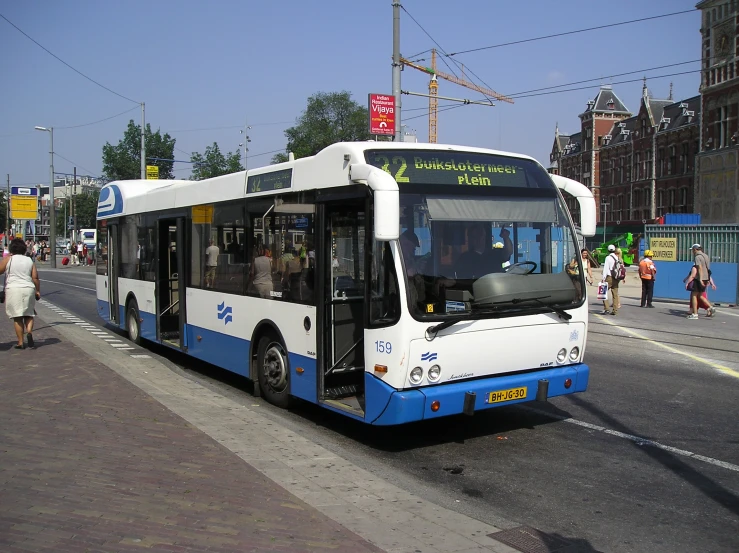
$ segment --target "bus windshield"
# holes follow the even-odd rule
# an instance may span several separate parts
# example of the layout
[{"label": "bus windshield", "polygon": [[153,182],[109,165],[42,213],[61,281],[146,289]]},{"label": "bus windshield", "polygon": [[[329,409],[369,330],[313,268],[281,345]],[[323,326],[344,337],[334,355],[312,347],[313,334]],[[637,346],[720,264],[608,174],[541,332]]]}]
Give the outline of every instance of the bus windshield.
[{"label": "bus windshield", "polygon": [[401,226],[400,247],[402,255],[411,311],[416,318],[437,318],[441,315],[499,312],[512,312],[542,308],[542,304],[571,307],[582,302],[584,282],[576,242],[569,220],[556,192],[524,195],[520,193],[459,195],[429,194],[404,192],[400,187]]}]

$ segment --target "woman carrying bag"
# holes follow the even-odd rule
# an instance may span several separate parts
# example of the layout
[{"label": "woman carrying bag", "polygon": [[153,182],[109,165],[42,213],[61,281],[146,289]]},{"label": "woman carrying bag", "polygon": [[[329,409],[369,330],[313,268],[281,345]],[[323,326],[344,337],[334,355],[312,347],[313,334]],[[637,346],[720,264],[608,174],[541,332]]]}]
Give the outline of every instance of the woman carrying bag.
[{"label": "woman carrying bag", "polygon": [[27,247],[23,240],[16,238],[11,241],[9,249],[10,256],[0,260],[0,274],[5,274],[4,298],[7,316],[13,320],[18,342],[15,349],[24,349],[23,333],[27,333],[28,347],[34,347],[33,332],[35,303],[40,297],[40,283],[35,265],[32,259],[26,256]]}]

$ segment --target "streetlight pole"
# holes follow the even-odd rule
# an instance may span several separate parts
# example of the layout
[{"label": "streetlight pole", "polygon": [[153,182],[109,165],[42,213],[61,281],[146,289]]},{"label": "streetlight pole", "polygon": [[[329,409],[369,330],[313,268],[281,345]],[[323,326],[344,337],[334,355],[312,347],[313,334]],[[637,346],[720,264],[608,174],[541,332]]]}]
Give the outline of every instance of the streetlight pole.
[{"label": "streetlight pole", "polygon": [[40,126],[35,126],[35,130],[50,132],[50,189],[49,193],[50,197],[50,214],[49,218],[50,224],[49,234],[50,250],[51,254],[50,263],[50,267],[54,269],[56,268],[56,219],[54,193],[54,157],[53,134],[53,127],[48,128]]},{"label": "streetlight pole", "polygon": [[606,235],[607,213],[607,208],[609,204],[608,202],[602,202],[604,215],[603,228],[603,243],[607,242],[606,241]]}]

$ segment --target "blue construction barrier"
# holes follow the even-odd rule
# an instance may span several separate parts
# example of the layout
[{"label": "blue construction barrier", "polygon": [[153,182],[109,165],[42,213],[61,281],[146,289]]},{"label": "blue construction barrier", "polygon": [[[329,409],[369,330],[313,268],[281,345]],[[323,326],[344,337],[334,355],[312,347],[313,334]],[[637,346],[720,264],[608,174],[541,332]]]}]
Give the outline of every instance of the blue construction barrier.
[{"label": "blue construction barrier", "polygon": [[[693,262],[678,262],[656,261],[655,265],[657,269],[654,291],[654,298],[687,301],[689,297],[689,292],[685,290],[685,284],[683,280],[690,272]],[[739,304],[739,263],[719,263],[713,262],[711,266],[712,276],[717,287],[715,291],[708,289],[708,297],[711,302],[726,304]]]}]

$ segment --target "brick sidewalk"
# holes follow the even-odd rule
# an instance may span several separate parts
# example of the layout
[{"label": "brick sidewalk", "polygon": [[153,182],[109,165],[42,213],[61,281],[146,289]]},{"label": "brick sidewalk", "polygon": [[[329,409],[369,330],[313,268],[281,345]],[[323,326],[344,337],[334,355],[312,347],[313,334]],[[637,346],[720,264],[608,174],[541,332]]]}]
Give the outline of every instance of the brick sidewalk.
[{"label": "brick sidewalk", "polygon": [[12,325],[0,307],[0,524],[0,549],[3,553],[162,552],[288,552],[343,551],[356,553],[381,551],[284,490],[225,448],[82,351],[39,319],[34,335],[37,349],[16,350]]}]

